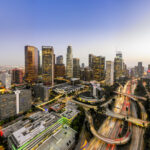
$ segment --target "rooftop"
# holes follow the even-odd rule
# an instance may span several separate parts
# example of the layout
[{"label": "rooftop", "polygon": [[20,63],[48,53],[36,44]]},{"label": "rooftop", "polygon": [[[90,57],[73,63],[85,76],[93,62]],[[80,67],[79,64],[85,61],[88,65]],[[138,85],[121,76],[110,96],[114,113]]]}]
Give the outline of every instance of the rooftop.
[{"label": "rooftop", "polygon": [[37,150],[66,150],[70,149],[73,145],[75,141],[75,137],[76,131],[75,131],[71,128],[68,126],[66,125],[58,131],[53,135],[46,140]]}]

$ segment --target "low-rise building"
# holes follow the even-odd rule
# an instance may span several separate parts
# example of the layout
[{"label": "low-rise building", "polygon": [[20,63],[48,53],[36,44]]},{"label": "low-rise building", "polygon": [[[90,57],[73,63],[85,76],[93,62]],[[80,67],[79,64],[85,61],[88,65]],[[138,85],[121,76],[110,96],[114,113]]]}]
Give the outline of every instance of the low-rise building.
[{"label": "low-rise building", "polygon": [[10,94],[6,94],[0,95],[0,120],[8,118],[16,115],[20,113],[22,113],[30,109],[31,107],[31,101],[32,103],[31,94],[31,90],[24,89],[20,91],[18,90]]},{"label": "low-rise building", "polygon": [[66,125],[65,124],[63,128],[62,128],[53,135],[46,140],[37,150],[51,150],[49,149],[56,150],[72,150],[73,147],[75,143],[75,136],[77,132],[68,126]]},{"label": "low-rise building", "polygon": [[[8,129],[15,129],[8,133],[10,134],[7,133],[8,141],[8,145],[11,150],[18,149],[37,149],[41,143],[41,140],[43,143],[46,139],[46,137],[48,138],[52,135],[58,130],[62,127],[61,120],[60,122],[61,118],[58,115],[54,113],[42,112],[37,112],[28,117],[26,120],[22,121],[22,122],[21,126],[17,126],[17,128],[15,128],[15,124],[14,124],[9,127],[8,127],[5,129],[3,129],[4,134],[7,134],[4,132],[8,132]],[[13,126],[13,128],[11,127],[12,126]]]}]

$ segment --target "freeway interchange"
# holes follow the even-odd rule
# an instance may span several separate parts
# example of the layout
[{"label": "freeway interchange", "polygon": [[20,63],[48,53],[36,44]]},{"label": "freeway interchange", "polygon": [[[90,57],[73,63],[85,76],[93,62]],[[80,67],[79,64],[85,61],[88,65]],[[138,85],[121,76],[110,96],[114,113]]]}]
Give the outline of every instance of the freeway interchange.
[{"label": "freeway interchange", "polygon": [[[95,111],[99,111],[97,107],[86,104],[72,100],[74,102],[80,105],[84,108],[86,113],[86,117],[90,125],[90,129],[92,133],[94,135],[94,139],[93,137],[88,144],[87,150],[107,150],[111,149],[112,150],[116,149],[117,144],[118,145],[126,145],[124,149],[124,147],[121,148],[126,150],[130,149],[131,150],[142,150],[143,148],[143,144],[144,142],[143,137],[145,129],[141,127],[148,127],[150,122],[146,121],[147,117],[147,115],[145,109],[143,105],[140,101],[136,100],[140,97],[133,96],[135,88],[137,83],[132,81],[128,81],[124,88],[119,87],[118,91],[116,92],[118,95],[115,102],[113,109],[114,110],[108,110],[110,109],[106,108],[105,115],[108,116],[101,126],[99,128],[97,132],[94,127],[92,115],[87,111],[91,108],[97,110]],[[128,128],[125,134],[121,138],[120,135],[123,130],[121,126],[124,122],[125,121],[129,122],[128,123]],[[141,112],[141,119],[138,119],[137,114],[137,109],[134,102],[135,100],[138,104],[140,108]],[[144,98],[141,100],[145,100]],[[130,143],[128,142],[131,141]]]}]

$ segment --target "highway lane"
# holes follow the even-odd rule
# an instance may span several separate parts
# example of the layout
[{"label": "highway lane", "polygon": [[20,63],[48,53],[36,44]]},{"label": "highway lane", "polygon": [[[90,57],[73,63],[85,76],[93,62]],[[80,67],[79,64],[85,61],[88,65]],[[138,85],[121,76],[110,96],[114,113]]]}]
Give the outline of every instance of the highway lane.
[{"label": "highway lane", "polygon": [[[121,113],[119,114],[127,115],[128,114],[129,116],[130,112],[130,102],[128,97],[125,97],[124,100],[124,102],[122,106],[123,106],[122,109]],[[116,130],[112,133],[111,137],[115,138],[116,136],[117,138],[122,131],[122,127],[121,129],[120,126],[122,123],[122,121],[118,121],[117,124],[116,128],[115,126]],[[116,149],[116,145],[110,145],[108,144],[106,148],[103,149],[110,150],[108,149],[115,150]],[[130,84],[128,81],[127,87],[125,88],[127,89],[123,89],[127,92],[130,93],[130,87],[131,89],[130,85],[129,85],[128,85],[129,83]],[[131,130],[131,124],[128,123],[129,128],[127,129],[130,130]],[[126,107],[128,107],[128,111],[126,111]]]},{"label": "highway lane", "polygon": [[[143,138],[144,133],[145,129],[137,126],[135,125],[133,125],[133,129],[132,138],[130,145],[129,145],[123,149],[124,150],[124,149],[127,150],[127,149],[132,150],[143,150],[144,139]],[[147,119],[147,115],[145,111],[145,109],[141,102],[138,102],[139,105],[141,110],[141,119],[145,120]],[[135,106],[135,102],[133,102],[131,103],[132,107],[132,115],[134,118],[138,118],[137,113],[137,108]],[[137,85],[137,82],[134,82],[132,85],[132,94],[134,94],[135,89]]]},{"label": "highway lane", "polygon": [[[110,120],[109,124],[106,123],[108,119],[105,119],[107,120],[103,123],[102,128],[104,125],[104,130],[100,130],[100,133],[106,136],[111,134],[115,128],[116,124],[116,118],[114,121],[113,118],[111,118],[111,122]],[[103,142],[102,142],[99,140],[94,139],[89,145],[88,150],[92,150],[92,149],[96,150],[97,149],[102,149],[100,148],[104,149],[102,148],[106,146],[103,145],[107,145]],[[124,98],[122,95],[120,98],[119,94],[115,103],[114,112],[119,113],[121,112],[122,106],[124,102]],[[127,86],[126,84],[123,90],[124,91],[126,91]],[[120,90],[119,88],[118,92]],[[99,147],[96,146],[99,145]]]}]

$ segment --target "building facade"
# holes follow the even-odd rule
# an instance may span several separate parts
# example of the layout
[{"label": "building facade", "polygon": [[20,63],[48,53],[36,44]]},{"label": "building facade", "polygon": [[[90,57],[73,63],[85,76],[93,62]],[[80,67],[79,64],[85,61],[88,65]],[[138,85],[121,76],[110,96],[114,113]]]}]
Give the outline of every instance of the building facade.
[{"label": "building facade", "polygon": [[79,58],[73,58],[73,77],[76,78],[80,78],[80,62]]},{"label": "building facade", "polygon": [[19,84],[23,83],[23,70],[16,68],[12,70],[12,83]]},{"label": "building facade", "polygon": [[92,64],[94,55],[93,54],[89,54],[89,67],[92,68]]},{"label": "building facade", "polygon": [[66,77],[68,78],[72,78],[73,76],[73,61],[72,48],[71,46],[68,46],[67,51],[66,64]]},{"label": "building facade", "polygon": [[105,79],[105,57],[99,56],[91,56],[93,57],[92,60],[92,65],[93,75],[93,79],[97,81],[101,81]]},{"label": "building facade", "polygon": [[137,65],[138,73],[138,77],[142,77],[144,72],[144,68],[142,64],[142,62],[138,62],[138,67]]},{"label": "building facade", "polygon": [[56,64],[61,64],[59,65],[63,64],[63,56],[61,55],[57,57]]},{"label": "building facade", "polygon": [[113,85],[114,81],[114,63],[111,61],[106,61],[106,80],[105,78],[106,85]]},{"label": "building facade", "polygon": [[36,47],[32,46],[25,46],[25,80],[30,83],[35,82],[37,81],[38,77],[38,61],[39,63],[38,58],[38,49]]},{"label": "building facade", "polygon": [[19,91],[15,91],[14,93],[10,94],[6,94],[0,95],[0,120],[4,119],[17,115],[18,113],[22,113],[30,109],[31,107],[32,98],[31,95],[31,90],[27,90],[26,89]]},{"label": "building facade", "polygon": [[93,80],[93,70],[89,67],[85,67],[85,68],[80,70],[80,79],[85,81],[89,81]]},{"label": "building facade", "polygon": [[65,77],[65,65],[63,64],[55,64],[55,76],[54,74],[55,78],[60,77]]},{"label": "building facade", "polygon": [[53,86],[54,84],[54,52],[53,47],[49,46],[42,46],[42,79],[44,84],[47,85]]},{"label": "building facade", "polygon": [[115,59],[114,60],[114,79],[115,81],[120,80],[118,79],[122,76],[123,68],[123,64],[122,53],[121,52],[117,52],[116,55]]},{"label": "building facade", "polygon": [[11,88],[11,84],[12,78],[10,73],[6,72],[5,72],[0,75],[0,79],[2,83],[3,86],[7,89]]}]

